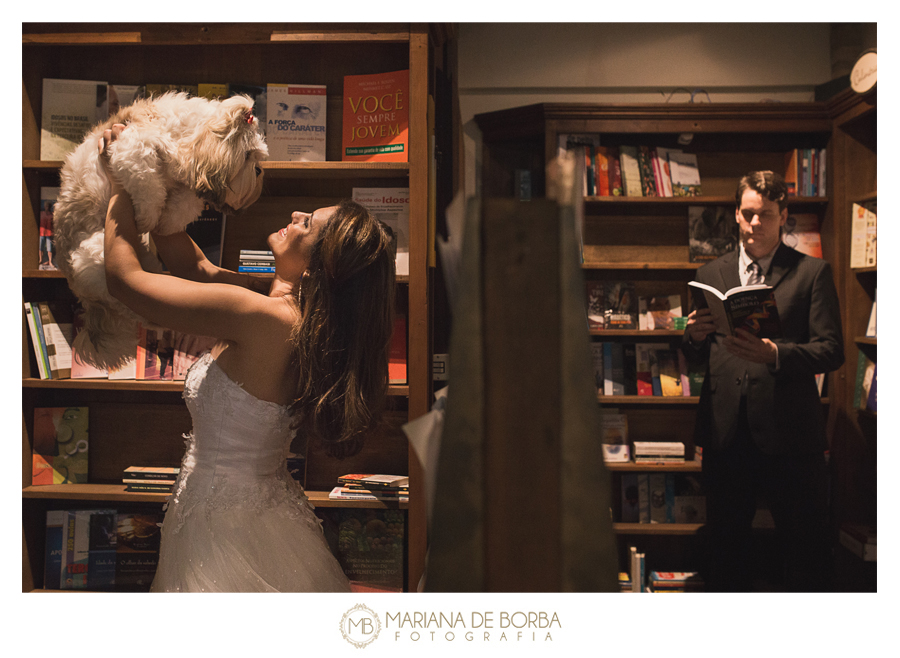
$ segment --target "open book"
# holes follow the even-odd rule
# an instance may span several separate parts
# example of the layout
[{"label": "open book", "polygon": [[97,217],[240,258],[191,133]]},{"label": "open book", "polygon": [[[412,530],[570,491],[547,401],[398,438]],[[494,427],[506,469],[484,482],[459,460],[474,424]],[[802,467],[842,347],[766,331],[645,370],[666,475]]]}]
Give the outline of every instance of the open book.
[{"label": "open book", "polygon": [[711,286],[693,280],[689,284],[695,308],[711,308],[717,327],[717,332],[726,335],[733,335],[735,329],[741,328],[761,338],[779,338],[783,334],[772,286],[756,285],[735,287],[723,293]]}]

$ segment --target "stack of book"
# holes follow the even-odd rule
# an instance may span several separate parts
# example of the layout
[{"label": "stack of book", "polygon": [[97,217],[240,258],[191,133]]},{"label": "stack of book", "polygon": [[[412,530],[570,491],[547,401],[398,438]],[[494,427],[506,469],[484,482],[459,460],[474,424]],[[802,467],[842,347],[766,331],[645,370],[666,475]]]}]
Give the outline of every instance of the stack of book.
[{"label": "stack of book", "polygon": [[635,441],[633,445],[634,453],[634,459],[636,463],[683,463],[685,460],[684,442]]},{"label": "stack of book", "polygon": [[630,579],[631,587],[630,591],[634,593],[641,593],[645,592],[646,568],[646,562],[645,553],[637,551],[635,546],[629,547],[630,565]]},{"label": "stack of book", "polygon": [[338,478],[338,485],[329,493],[329,500],[369,500],[399,502],[409,502],[409,476],[375,474],[348,474]]},{"label": "stack of book", "polygon": [[704,587],[703,581],[697,572],[665,572],[651,571],[649,577],[649,583],[650,591],[655,593],[664,592],[680,592],[678,593],[703,591]]},{"label": "stack of book", "polygon": [[126,491],[135,492],[148,492],[171,493],[180,469],[176,467],[132,466],[125,469],[123,473],[123,482],[126,486]]},{"label": "stack of book", "polygon": [[858,524],[846,523],[840,528],[839,537],[840,543],[842,545],[864,561],[877,561],[877,533],[876,528]]},{"label": "stack of book", "polygon": [[275,273],[273,252],[266,250],[247,250],[241,249],[239,256],[239,264],[238,271],[249,273]]}]

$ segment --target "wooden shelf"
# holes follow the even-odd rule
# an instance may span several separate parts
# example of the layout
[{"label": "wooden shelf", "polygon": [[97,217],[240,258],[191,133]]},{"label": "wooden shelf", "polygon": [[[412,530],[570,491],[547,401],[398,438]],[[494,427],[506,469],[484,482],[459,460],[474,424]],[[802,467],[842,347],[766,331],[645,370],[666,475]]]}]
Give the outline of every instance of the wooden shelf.
[{"label": "wooden shelf", "polygon": [[647,330],[602,329],[598,330],[589,330],[590,335],[595,336],[620,337],[625,337],[629,336],[634,337],[654,338],[659,337],[680,337],[684,335],[684,330]]},{"label": "wooden shelf", "polygon": [[702,461],[698,460],[689,460],[682,463],[646,463],[624,462],[605,462],[607,470],[619,472],[665,472],[692,473],[701,472],[702,468]]},{"label": "wooden shelf", "polygon": [[43,33],[41,24],[26,24],[28,31],[22,35],[22,45],[39,46],[110,46],[123,45],[168,46],[194,45],[200,46],[308,43],[318,45],[360,43],[409,43],[411,39],[409,26],[405,24],[378,24],[377,30],[363,24],[341,23],[335,24],[297,25],[295,29],[287,29],[283,23],[249,23],[217,24],[213,23],[153,24],[125,24],[107,24],[107,30],[96,30],[98,24],[86,24],[80,29],[78,24],[72,24],[68,32],[54,32],[52,25]]},{"label": "wooden shelf", "polygon": [[704,263],[693,263],[681,261],[639,262],[634,261],[630,262],[626,261],[620,262],[609,261],[605,262],[586,262],[582,264],[582,269],[589,270],[696,270]]},{"label": "wooden shelf", "polygon": [[[266,171],[266,175],[283,178],[298,177],[306,177],[318,175],[326,175],[330,178],[386,177],[405,178],[409,176],[409,163],[377,162],[348,162],[332,161],[310,162],[276,161],[263,161],[260,166]],[[54,171],[60,169],[63,165],[63,161],[23,160],[23,169],[41,171]]]},{"label": "wooden shelf", "polygon": [[[70,484],[68,485],[36,485],[23,488],[21,497],[29,499],[82,500],[113,502],[139,502],[164,503],[170,493],[127,492],[124,485],[104,484]],[[327,491],[307,491],[306,495],[314,507],[384,509],[408,509],[408,502],[359,501],[329,500]]]},{"label": "wooden shelf", "polygon": [[[701,205],[722,205],[735,206],[735,200],[734,196],[711,196],[677,197],[596,196],[584,197],[584,203],[601,205],[614,204],[620,204],[673,205],[678,206]],[[830,197],[789,197],[789,204],[818,204],[827,205]]]},{"label": "wooden shelf", "polygon": [[607,395],[597,394],[598,402],[608,405],[695,405],[699,402],[699,396],[648,396],[626,395]]},{"label": "wooden shelf", "polygon": [[[49,279],[65,279],[64,275],[59,270],[50,270],[28,269],[22,272],[22,278]],[[396,282],[399,284],[408,284],[410,279],[408,275],[396,275]],[[252,276],[264,279],[268,278],[271,279],[274,275],[265,273],[248,273]]]},{"label": "wooden shelf", "polygon": [[[143,380],[112,380],[100,378],[85,378],[52,380],[54,379],[22,378],[22,388],[51,389],[106,390],[161,392],[182,392],[184,381],[165,381]],[[409,395],[409,387],[405,385],[394,385],[388,387],[388,395],[402,397]]]},{"label": "wooden shelf", "polygon": [[695,535],[704,524],[659,523],[613,523],[613,530],[616,534],[623,535]]},{"label": "wooden shelf", "polygon": [[861,345],[866,345],[877,346],[877,337],[867,336],[862,336],[854,338],[854,342]]}]

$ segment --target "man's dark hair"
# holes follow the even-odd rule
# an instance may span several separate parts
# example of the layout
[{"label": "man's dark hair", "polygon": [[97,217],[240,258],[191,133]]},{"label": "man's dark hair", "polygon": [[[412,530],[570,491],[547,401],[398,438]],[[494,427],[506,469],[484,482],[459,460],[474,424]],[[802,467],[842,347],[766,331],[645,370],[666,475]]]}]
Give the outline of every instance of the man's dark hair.
[{"label": "man's dark hair", "polygon": [[736,191],[736,205],[740,209],[743,193],[749,189],[757,192],[764,198],[777,203],[779,207],[779,211],[783,211],[787,207],[788,191],[787,184],[782,176],[772,171],[753,171],[741,178]]}]

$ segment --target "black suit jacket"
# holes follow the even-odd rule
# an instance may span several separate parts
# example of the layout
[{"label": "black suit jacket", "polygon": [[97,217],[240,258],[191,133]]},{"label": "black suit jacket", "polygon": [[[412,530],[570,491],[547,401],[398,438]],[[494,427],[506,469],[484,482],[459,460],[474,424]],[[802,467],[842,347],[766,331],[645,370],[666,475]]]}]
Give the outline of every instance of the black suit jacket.
[{"label": "black suit jacket", "polygon": [[[826,447],[824,413],[815,381],[815,375],[837,369],[844,361],[842,334],[838,300],[830,265],[826,261],[804,255],[782,244],[775,253],[764,282],[773,287],[784,336],[774,341],[779,349],[779,366],[752,363],[735,357],[726,351],[721,343],[723,336],[712,334],[701,345],[693,346],[686,331],[682,347],[687,358],[695,363],[705,361],[707,366],[699,403],[695,436],[696,444],[712,451],[726,447],[734,439],[741,399],[741,381],[746,370],[749,376],[747,399],[748,421],[754,441],[763,452],[769,454],[797,454],[822,450]],[[715,287],[723,292],[741,285],[738,269],[739,249],[697,269],[696,280]]]}]

